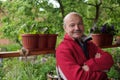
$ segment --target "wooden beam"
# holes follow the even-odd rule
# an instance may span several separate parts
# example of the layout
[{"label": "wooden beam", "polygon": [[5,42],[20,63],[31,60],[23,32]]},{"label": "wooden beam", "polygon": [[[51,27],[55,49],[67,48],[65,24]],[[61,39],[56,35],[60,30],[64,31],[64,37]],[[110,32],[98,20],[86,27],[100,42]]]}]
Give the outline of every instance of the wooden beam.
[{"label": "wooden beam", "polygon": [[112,44],[114,45],[102,46],[99,47],[103,48],[113,48],[120,47],[120,44]]},{"label": "wooden beam", "polygon": [[[21,55],[21,51],[12,51],[8,52],[0,52],[0,58],[5,58],[14,57],[18,57],[23,56],[25,55]],[[55,50],[31,50],[33,51],[28,51],[30,52],[26,55],[29,56],[36,55],[47,54],[51,54],[51,53],[55,54]],[[119,45],[114,44],[114,45],[105,46],[101,46],[101,48],[111,48],[120,47],[120,43]]]},{"label": "wooden beam", "polygon": [[[0,52],[0,58],[6,58],[13,57],[17,57],[24,56],[20,54],[20,51],[11,51],[9,52]],[[35,55],[48,54],[55,53],[55,50],[44,50],[40,51],[36,50],[37,51],[29,51],[28,55],[27,56]]]}]

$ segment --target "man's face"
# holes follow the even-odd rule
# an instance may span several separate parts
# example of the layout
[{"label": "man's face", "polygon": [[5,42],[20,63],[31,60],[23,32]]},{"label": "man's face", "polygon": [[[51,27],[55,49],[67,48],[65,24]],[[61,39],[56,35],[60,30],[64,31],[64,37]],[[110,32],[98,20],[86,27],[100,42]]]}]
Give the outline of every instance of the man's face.
[{"label": "man's face", "polygon": [[84,27],[83,22],[81,17],[77,15],[68,15],[70,16],[65,19],[65,24],[64,29],[67,34],[74,39],[82,38],[80,37],[82,36],[84,31]]}]

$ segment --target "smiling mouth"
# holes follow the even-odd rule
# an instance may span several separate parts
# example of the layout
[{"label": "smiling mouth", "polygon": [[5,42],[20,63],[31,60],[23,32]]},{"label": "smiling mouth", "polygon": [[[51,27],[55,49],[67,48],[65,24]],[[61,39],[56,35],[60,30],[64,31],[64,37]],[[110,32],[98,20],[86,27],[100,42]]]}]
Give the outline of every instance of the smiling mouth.
[{"label": "smiling mouth", "polygon": [[75,36],[80,36],[82,34],[80,33],[74,33]]},{"label": "smiling mouth", "polygon": [[77,30],[75,31],[73,32],[75,33],[82,33],[82,30]]},{"label": "smiling mouth", "polygon": [[73,33],[78,34],[83,33],[81,31],[79,32],[75,32]]},{"label": "smiling mouth", "polygon": [[73,32],[76,33],[82,33],[80,32]]}]

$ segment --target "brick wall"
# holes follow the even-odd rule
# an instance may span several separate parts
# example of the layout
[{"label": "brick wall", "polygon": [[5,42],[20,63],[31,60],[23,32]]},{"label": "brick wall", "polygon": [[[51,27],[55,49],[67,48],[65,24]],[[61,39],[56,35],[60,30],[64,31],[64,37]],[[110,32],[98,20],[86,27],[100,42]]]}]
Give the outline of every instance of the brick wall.
[{"label": "brick wall", "polygon": [[11,41],[7,39],[0,39],[0,45],[7,45],[11,43]]}]

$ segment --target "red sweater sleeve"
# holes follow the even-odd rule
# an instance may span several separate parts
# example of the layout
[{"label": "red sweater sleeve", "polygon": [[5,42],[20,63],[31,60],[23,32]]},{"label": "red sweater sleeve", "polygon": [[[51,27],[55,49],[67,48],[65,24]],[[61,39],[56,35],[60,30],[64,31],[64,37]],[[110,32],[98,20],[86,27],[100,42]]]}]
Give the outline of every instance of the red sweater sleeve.
[{"label": "red sweater sleeve", "polygon": [[97,51],[94,53],[100,53],[101,55],[101,57],[99,58],[92,58],[87,61],[86,62],[86,63],[89,67],[91,71],[98,71],[109,70],[110,68],[110,66],[111,68],[114,63],[112,56],[107,52],[105,52],[101,49],[95,46],[91,47],[96,50],[93,51]]}]

